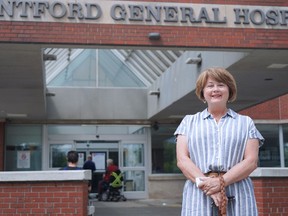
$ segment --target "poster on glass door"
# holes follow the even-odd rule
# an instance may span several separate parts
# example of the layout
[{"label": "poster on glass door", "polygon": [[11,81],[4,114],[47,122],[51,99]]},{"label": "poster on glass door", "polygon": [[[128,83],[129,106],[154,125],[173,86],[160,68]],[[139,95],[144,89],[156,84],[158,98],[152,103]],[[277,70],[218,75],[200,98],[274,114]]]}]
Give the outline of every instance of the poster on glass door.
[{"label": "poster on glass door", "polygon": [[106,152],[92,152],[91,155],[92,155],[92,159],[94,162],[96,166],[96,170],[99,171],[105,171],[106,169]]},{"label": "poster on glass door", "polygon": [[17,151],[17,169],[29,169],[30,167],[30,151]]}]

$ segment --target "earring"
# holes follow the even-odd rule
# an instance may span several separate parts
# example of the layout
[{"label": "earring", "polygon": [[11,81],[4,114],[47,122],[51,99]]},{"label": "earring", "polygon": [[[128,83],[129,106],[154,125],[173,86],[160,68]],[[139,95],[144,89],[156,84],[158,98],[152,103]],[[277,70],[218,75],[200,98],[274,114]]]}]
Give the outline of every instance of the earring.
[{"label": "earring", "polygon": [[204,105],[206,102],[206,100],[203,100]]}]

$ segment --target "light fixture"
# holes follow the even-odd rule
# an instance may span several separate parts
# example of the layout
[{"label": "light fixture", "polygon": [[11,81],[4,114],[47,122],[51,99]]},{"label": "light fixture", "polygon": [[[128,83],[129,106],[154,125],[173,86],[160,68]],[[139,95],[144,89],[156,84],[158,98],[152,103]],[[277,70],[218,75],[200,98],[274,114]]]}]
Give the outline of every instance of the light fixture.
[{"label": "light fixture", "polygon": [[152,128],[156,131],[159,130],[159,125],[157,121],[156,121],[152,124]]},{"label": "light fixture", "polygon": [[29,116],[25,113],[6,113],[6,111],[2,110],[0,112],[0,118],[10,118],[8,119],[15,118],[26,118]]},{"label": "light fixture", "polygon": [[29,116],[27,114],[23,113],[7,113],[6,116],[6,118],[26,118]]},{"label": "light fixture", "polygon": [[46,92],[46,96],[51,97],[56,96],[56,94],[52,92]]},{"label": "light fixture", "polygon": [[266,81],[272,81],[274,79],[270,77],[263,79]]},{"label": "light fixture", "polygon": [[160,33],[156,32],[152,32],[148,34],[148,38],[151,40],[159,40],[161,38]]},{"label": "light fixture", "polygon": [[149,95],[154,95],[158,97],[160,96],[160,90],[158,89],[156,90],[152,91],[154,90],[149,91]]},{"label": "light fixture", "polygon": [[46,61],[53,61],[57,60],[57,56],[52,54],[44,54],[43,56],[43,60]]},{"label": "light fixture", "polygon": [[194,64],[201,65],[202,61],[202,58],[200,53],[197,57],[190,57],[187,59],[185,63],[188,64]]},{"label": "light fixture", "polygon": [[270,65],[266,68],[273,69],[280,69],[284,68],[288,66],[288,64],[284,64],[274,63]]}]

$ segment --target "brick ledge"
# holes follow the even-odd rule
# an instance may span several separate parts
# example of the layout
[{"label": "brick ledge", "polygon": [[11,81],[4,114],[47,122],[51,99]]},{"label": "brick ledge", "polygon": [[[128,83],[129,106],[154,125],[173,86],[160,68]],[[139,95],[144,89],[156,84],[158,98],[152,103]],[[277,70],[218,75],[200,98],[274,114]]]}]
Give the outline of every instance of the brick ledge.
[{"label": "brick ledge", "polygon": [[1,172],[0,177],[0,182],[16,182],[35,181],[73,181],[90,180],[91,178],[91,174],[90,170],[75,170],[63,171],[57,170],[59,171],[17,171]]},{"label": "brick ledge", "polygon": [[256,178],[259,177],[288,177],[288,168],[257,168],[256,170],[251,173],[250,177]]}]

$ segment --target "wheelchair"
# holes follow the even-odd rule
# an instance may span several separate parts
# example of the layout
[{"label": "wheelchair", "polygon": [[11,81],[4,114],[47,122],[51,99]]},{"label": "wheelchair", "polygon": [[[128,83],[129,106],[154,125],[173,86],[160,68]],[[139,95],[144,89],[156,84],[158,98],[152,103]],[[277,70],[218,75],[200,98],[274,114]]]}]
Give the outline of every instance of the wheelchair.
[{"label": "wheelchair", "polygon": [[116,202],[122,200],[122,201],[126,201],[127,200],[125,196],[122,194],[123,182],[123,178],[122,174],[120,170],[116,170],[118,171],[112,172],[112,173],[109,180],[109,183],[107,183],[107,182],[103,184],[103,192],[99,195],[98,200],[101,201],[114,201]]}]

